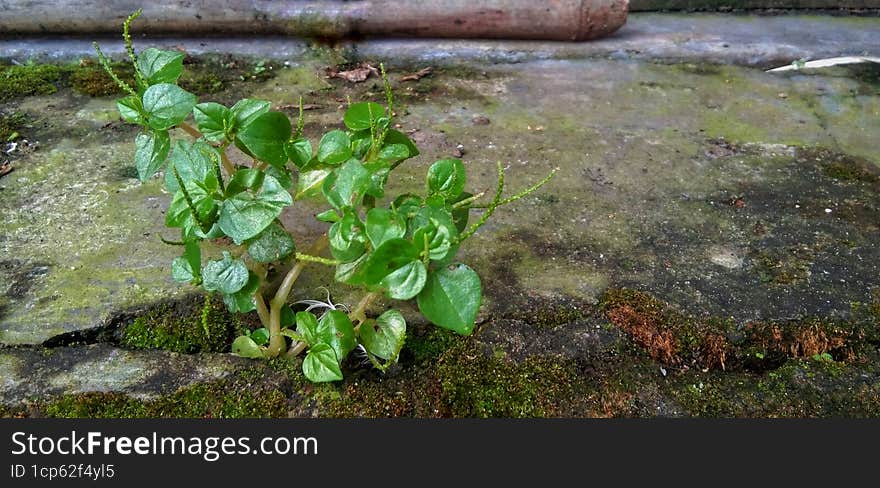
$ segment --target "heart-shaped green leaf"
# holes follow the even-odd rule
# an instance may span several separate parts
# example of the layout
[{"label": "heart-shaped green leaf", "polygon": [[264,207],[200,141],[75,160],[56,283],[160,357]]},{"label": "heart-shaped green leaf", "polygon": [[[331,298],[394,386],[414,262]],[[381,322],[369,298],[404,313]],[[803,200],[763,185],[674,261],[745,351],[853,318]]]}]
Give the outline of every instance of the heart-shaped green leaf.
[{"label": "heart-shaped green leaf", "polygon": [[135,163],[140,181],[144,182],[153,176],[163,165],[170,149],[170,138],[167,131],[163,130],[158,130],[153,132],[140,134],[136,137],[135,144]]},{"label": "heart-shaped green leaf", "polygon": [[313,155],[312,146],[310,141],[306,139],[298,139],[293,141],[288,141],[285,145],[285,151],[290,161],[291,161],[299,168],[304,168],[311,162]]},{"label": "heart-shaped green leaf", "polygon": [[317,157],[318,161],[324,164],[335,165],[346,161],[352,156],[350,138],[346,133],[340,130],[333,130],[326,133],[320,141],[318,148]]},{"label": "heart-shaped green leaf", "polygon": [[168,169],[165,173],[165,185],[167,190],[172,193],[178,191],[179,185],[176,177],[171,167],[176,168],[178,174],[185,183],[199,183],[206,189],[212,191],[219,189],[219,185],[211,156],[219,158],[215,149],[205,142],[200,140],[191,143],[185,140],[177,140],[169,159]]},{"label": "heart-shaped green leaf", "polygon": [[247,267],[241,259],[233,258],[229,253],[224,251],[222,259],[209,261],[205,266],[202,272],[203,278],[203,285],[206,291],[219,291],[225,294],[232,294],[244,288],[248,281],[249,277],[249,272]]},{"label": "heart-shaped green leaf", "polygon": [[240,193],[224,201],[220,214],[218,222],[224,233],[233,239],[234,243],[239,244],[258,235],[277,218],[285,207],[292,204],[292,197],[272,176],[266,176],[258,194],[249,191]]},{"label": "heart-shaped green leaf", "polygon": [[340,362],[356,347],[357,343],[352,322],[346,314],[338,310],[328,310],[321,318],[318,322],[317,332],[319,341],[329,345],[333,348],[337,359]]},{"label": "heart-shaped green leaf", "polygon": [[149,86],[161,83],[175,83],[182,73],[183,67],[184,54],[177,51],[165,51],[150,47],[143,50],[137,57],[137,68]]},{"label": "heart-shaped green leaf", "polygon": [[395,211],[381,208],[373,208],[368,211],[365,224],[367,236],[372,244],[373,248],[377,248],[384,242],[390,239],[404,237],[406,230],[406,224]]},{"label": "heart-shaped green leaf", "polygon": [[281,260],[289,256],[295,252],[295,248],[294,241],[290,234],[277,222],[274,222],[261,233],[253,240],[248,242],[248,253],[255,261],[263,263],[268,263]]},{"label": "heart-shaped green leaf", "polygon": [[260,358],[264,357],[263,351],[254,341],[254,340],[247,336],[240,336],[232,343],[232,353],[239,356],[249,358]]},{"label": "heart-shaped green leaf", "polygon": [[201,252],[198,243],[194,241],[186,242],[184,255],[176,258],[172,262],[172,277],[175,281],[183,283],[189,283],[199,278],[201,274]]},{"label": "heart-shaped green leaf", "polygon": [[387,130],[384,143],[387,145],[400,144],[405,146],[408,150],[409,154],[407,158],[411,158],[419,155],[420,153],[418,149],[408,136],[401,132],[394,129]]},{"label": "heart-shaped green leaf", "polygon": [[364,264],[351,279],[351,283],[363,284],[372,287],[379,285],[384,278],[394,271],[413,261],[418,260],[418,251],[411,242],[405,239],[398,238],[385,241],[382,245],[371,252]]},{"label": "heart-shaped green leaf", "polygon": [[243,99],[234,104],[230,109],[234,118],[234,129],[240,130],[245,128],[258,117],[268,112],[271,107],[271,103],[263,100],[249,99]]},{"label": "heart-shaped green leaf", "polygon": [[429,274],[427,282],[417,299],[419,310],[431,322],[441,327],[452,330],[461,335],[469,335],[472,331],[482,298],[481,282],[475,271],[463,264],[456,264],[438,270]]},{"label": "heart-shaped green leaf", "polygon": [[460,195],[464,188],[466,180],[466,173],[462,161],[458,159],[444,159],[436,162],[430,167],[427,176],[427,187],[429,195],[437,194],[448,200],[454,199]]},{"label": "heart-shaped green leaf", "polygon": [[127,122],[139,125],[146,125],[144,108],[140,97],[132,95],[117,100],[117,107],[123,120]]},{"label": "heart-shaped green leaf", "polygon": [[378,119],[385,116],[385,108],[381,105],[371,102],[362,102],[352,104],[347,110],[344,115],[344,122],[347,127],[352,130],[359,130],[368,129],[377,124]]},{"label": "heart-shaped green leaf", "polygon": [[295,319],[297,333],[302,336],[310,347],[318,344],[321,342],[318,334],[318,321],[314,314],[306,311],[296,312]]},{"label": "heart-shaped green leaf", "polygon": [[328,202],[335,208],[339,209],[358,206],[371,182],[371,174],[359,160],[352,159],[332,172],[324,181],[322,191]]},{"label": "heart-shaped green leaf", "polygon": [[253,272],[249,272],[248,282],[242,289],[232,294],[223,294],[223,301],[230,313],[247,313],[256,309],[256,304],[254,298],[255,294],[259,288],[261,280],[259,276]]},{"label": "heart-shaped green leaf", "polygon": [[408,300],[419,294],[426,284],[428,274],[425,265],[420,261],[412,261],[387,275],[380,282],[381,286],[387,289],[387,294],[390,298],[400,300]]},{"label": "heart-shaped green leaf", "polygon": [[226,140],[228,131],[230,131],[234,123],[234,116],[231,110],[221,104],[213,102],[199,103],[193,108],[193,116],[199,130],[207,140],[214,142],[222,142]]},{"label": "heart-shaped green leaf", "polygon": [[313,382],[327,382],[338,381],[343,379],[342,373],[334,351],[332,347],[326,344],[321,343],[311,347],[308,351],[303,362],[303,372],[307,379]]},{"label": "heart-shaped green leaf", "polygon": [[320,194],[325,180],[333,171],[325,168],[307,171],[300,173],[297,183],[297,189],[295,198],[298,200],[304,198],[315,196]]},{"label": "heart-shaped green leaf", "polygon": [[286,115],[280,112],[267,112],[251,120],[249,124],[238,131],[236,138],[236,145],[246,153],[279,168],[283,168],[289,159],[285,150],[285,144],[291,136],[291,124]]},{"label": "heart-shaped green leaf", "polygon": [[149,126],[156,130],[167,130],[185,120],[197,102],[197,97],[176,85],[168,83],[160,83],[150,86],[144,93],[142,99]]},{"label": "heart-shaped green leaf", "polygon": [[366,323],[360,327],[359,332],[361,342],[369,353],[387,361],[396,361],[405,340],[406,328],[406,322],[403,316],[399,311],[391,309],[379,316],[376,320]]}]

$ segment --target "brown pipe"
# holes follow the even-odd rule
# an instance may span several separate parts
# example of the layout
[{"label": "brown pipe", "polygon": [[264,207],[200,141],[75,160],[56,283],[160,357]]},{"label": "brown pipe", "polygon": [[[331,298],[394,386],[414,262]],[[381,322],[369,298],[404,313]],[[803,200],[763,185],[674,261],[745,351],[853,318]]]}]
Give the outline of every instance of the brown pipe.
[{"label": "brown pipe", "polygon": [[0,0],[0,35],[90,34],[118,34],[123,19],[131,12],[142,6],[144,13],[135,26],[135,32],[151,34],[197,35],[214,34],[228,36],[255,34],[307,37],[344,38],[359,36],[587,40],[610,34],[626,23],[629,0],[358,0],[351,1],[317,0],[312,1],[228,0],[157,0],[150,2],[133,0]]}]

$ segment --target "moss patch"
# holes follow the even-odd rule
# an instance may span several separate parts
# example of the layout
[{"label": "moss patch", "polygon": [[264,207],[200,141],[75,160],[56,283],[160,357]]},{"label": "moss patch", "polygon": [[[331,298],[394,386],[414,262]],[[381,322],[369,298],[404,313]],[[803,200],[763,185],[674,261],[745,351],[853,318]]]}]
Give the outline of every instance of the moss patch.
[{"label": "moss patch", "polygon": [[0,113],[0,143],[1,143],[13,140],[17,134],[21,131],[27,122],[27,117],[21,113],[16,112],[8,114]]},{"label": "moss patch", "polygon": [[223,303],[206,295],[201,304],[187,300],[161,306],[136,318],[122,329],[120,342],[123,346],[135,349],[161,349],[183,353],[206,352],[227,352],[238,330],[247,327],[241,318],[228,313]]},{"label": "moss patch", "polygon": [[[84,60],[79,67],[73,69],[70,79],[70,85],[77,92],[91,96],[105,96],[122,94],[124,92],[109,75],[104,70],[101,66],[90,60]],[[115,73],[125,82],[132,86],[135,84],[133,67],[128,63],[113,63],[112,67]]]},{"label": "moss patch", "polygon": [[31,95],[45,95],[55,93],[57,89],[57,83],[62,79],[63,69],[57,66],[40,64],[30,64],[4,67],[0,67],[0,102]]}]

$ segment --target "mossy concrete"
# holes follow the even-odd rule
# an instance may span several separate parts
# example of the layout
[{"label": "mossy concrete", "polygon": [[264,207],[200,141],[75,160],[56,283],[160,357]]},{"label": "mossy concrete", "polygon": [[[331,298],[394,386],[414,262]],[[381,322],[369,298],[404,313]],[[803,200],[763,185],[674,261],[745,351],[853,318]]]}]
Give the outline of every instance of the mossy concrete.
[{"label": "mossy concrete", "polygon": [[[425,171],[435,159],[461,153],[473,192],[494,187],[496,161],[504,162],[508,192],[524,188],[558,167],[558,175],[540,191],[502,210],[463,246],[459,258],[481,274],[485,297],[472,338],[461,338],[429,327],[411,303],[400,304],[411,328],[400,363],[383,375],[354,358],[344,364],[346,380],[336,385],[304,384],[296,362],[272,369],[281,385],[273,388],[264,415],[415,416],[878,416],[877,330],[880,265],[880,165],[877,70],[864,66],[773,75],[751,66],[624,59],[541,60],[512,64],[444,64],[419,81],[399,81],[425,64],[396,64],[390,71],[400,126],[419,145],[423,155],[401,167],[387,189],[391,194],[423,188]],[[216,363],[240,386],[249,379],[237,366],[256,363],[226,355],[221,343],[193,333],[190,342],[177,340],[198,321],[173,322],[162,316],[170,300],[190,300],[191,288],[172,283],[167,266],[179,250],[161,243],[163,212],[168,200],[157,178],[141,186],[134,177],[131,159],[135,130],[107,118],[112,98],[91,98],[62,85],[55,94],[17,97],[1,109],[24,114],[36,150],[16,156],[14,172],[0,179],[0,204],[7,212],[2,227],[0,342],[9,345],[46,343],[46,348],[5,350],[0,369],[15,401],[44,392],[40,413],[99,415],[89,391],[109,394],[126,415],[147,415],[181,387],[214,384],[209,374],[191,381],[181,370],[143,375],[155,361]],[[307,105],[305,135],[315,141],[328,127],[339,127],[346,100],[383,100],[383,89],[376,77],[357,84],[325,77],[326,66],[363,60],[343,51],[327,50],[287,64],[274,63],[272,79],[239,80],[201,98],[222,101],[259,94],[293,118],[300,94]],[[326,286],[334,303],[356,304],[362,293],[333,284],[331,269],[309,264],[291,299],[324,299]],[[312,216],[324,209],[316,200],[301,201],[281,217],[304,249],[327,228]],[[48,367],[36,359],[81,349],[127,358],[121,363],[101,359]],[[254,324],[217,320],[217,337]],[[89,379],[86,370],[100,366],[114,373],[114,381]],[[631,291],[609,313],[609,289]],[[43,378],[28,387],[24,371],[35,364]],[[68,346],[71,338],[116,344]],[[379,299],[369,312],[376,315],[391,304]],[[227,411],[220,405],[209,405],[203,412]],[[132,333],[129,343],[120,342],[124,329]],[[160,348],[198,354],[177,356]]]}]

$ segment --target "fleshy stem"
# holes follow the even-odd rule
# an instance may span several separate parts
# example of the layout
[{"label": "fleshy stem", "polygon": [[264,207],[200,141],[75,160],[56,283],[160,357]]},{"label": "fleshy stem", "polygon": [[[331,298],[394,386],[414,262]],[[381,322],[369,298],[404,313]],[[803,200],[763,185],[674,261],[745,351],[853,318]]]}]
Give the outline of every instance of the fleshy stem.
[{"label": "fleshy stem", "polygon": [[146,87],[147,85],[138,66],[137,59],[133,49],[132,40],[130,33],[130,26],[133,21],[141,15],[143,9],[139,9],[127,17],[123,25],[123,36],[125,44],[125,48],[132,63],[136,80],[139,87]]},{"label": "fleshy stem", "polygon": [[375,292],[370,292],[365,295],[358,304],[356,308],[349,315],[352,322],[356,322],[354,329],[357,334],[361,325],[367,320],[366,311],[369,306],[380,294]]},{"label": "fleshy stem", "polygon": [[[286,342],[284,337],[281,333],[281,312],[292,290],[293,285],[309,261],[299,259],[296,263],[285,276],[275,295],[269,303],[269,318],[268,325],[270,340],[266,353],[268,357],[276,357],[285,352],[286,346]],[[328,245],[328,240],[326,236],[321,236],[312,246],[309,252],[310,255],[318,254],[322,249]]]},{"label": "fleshy stem", "polygon": [[134,97],[138,97],[137,92],[129,85],[117,76],[114,72],[107,57],[104,55],[97,42],[93,42],[93,46],[95,50],[100,64],[105,71],[120,88]]},{"label": "fleshy stem", "polygon": [[479,221],[472,225],[463,233],[456,238],[456,243],[460,243],[473,235],[480,227],[486,223],[499,205],[504,187],[504,171],[501,161],[497,162],[498,176],[498,181],[496,191],[492,201],[486,209]]},{"label": "fleshy stem", "polygon": [[[554,168],[546,177],[534,185],[510,197],[500,200],[496,206],[500,206],[508,204],[520,199],[534,192],[550,181],[558,171],[558,168]],[[482,204],[484,205],[472,205],[468,207],[472,209],[488,208],[489,205]],[[462,202],[464,202],[471,199],[467,199],[453,205],[453,208],[458,208]]]}]

